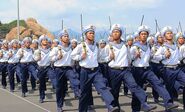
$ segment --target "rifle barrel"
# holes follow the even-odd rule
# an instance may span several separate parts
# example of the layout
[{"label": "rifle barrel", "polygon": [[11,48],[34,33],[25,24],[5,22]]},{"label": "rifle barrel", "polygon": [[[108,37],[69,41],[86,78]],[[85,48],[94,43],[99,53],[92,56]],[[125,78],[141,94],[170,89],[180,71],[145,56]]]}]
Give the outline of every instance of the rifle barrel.
[{"label": "rifle barrel", "polygon": [[144,19],[144,15],[143,14],[140,26],[144,25],[143,24]]},{"label": "rifle barrel", "polygon": [[109,18],[110,30],[112,26],[111,20],[111,17],[109,15]]}]

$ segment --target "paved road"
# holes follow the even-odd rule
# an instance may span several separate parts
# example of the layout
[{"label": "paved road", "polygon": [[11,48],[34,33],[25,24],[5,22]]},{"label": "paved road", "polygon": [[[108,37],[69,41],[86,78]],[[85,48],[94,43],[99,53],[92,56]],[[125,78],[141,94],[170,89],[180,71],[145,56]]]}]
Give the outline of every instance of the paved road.
[{"label": "paved road", "polygon": [[[46,92],[47,95],[46,96],[45,102],[42,104],[39,103],[39,98],[38,89],[35,91],[30,90],[31,88],[29,83],[28,87],[29,85],[29,91],[26,98],[22,98],[21,95],[20,85],[16,86],[16,89],[14,93],[9,92],[9,88],[7,86],[7,89],[2,89],[1,85],[0,88],[0,112],[56,112],[55,94],[49,83],[48,84],[48,88]],[[67,112],[77,112],[78,110],[78,100],[74,99],[73,92],[69,89],[67,97],[65,99],[64,110]],[[101,98],[97,93],[96,91],[93,91],[94,101],[94,110],[91,111],[94,112],[105,112],[107,111],[105,107],[105,105]],[[120,97],[120,102],[122,110],[123,110],[126,112],[131,112],[130,105],[131,99],[131,95],[126,96],[122,95]],[[153,105],[157,105],[158,108],[153,112],[164,112],[164,108],[162,106],[162,102],[159,104],[155,104],[151,96],[151,89],[149,88],[147,89],[148,97],[148,102]],[[172,111],[175,112],[185,112],[185,111],[182,110],[182,95],[180,95],[179,99],[181,100],[177,102],[180,106],[178,109]]]}]

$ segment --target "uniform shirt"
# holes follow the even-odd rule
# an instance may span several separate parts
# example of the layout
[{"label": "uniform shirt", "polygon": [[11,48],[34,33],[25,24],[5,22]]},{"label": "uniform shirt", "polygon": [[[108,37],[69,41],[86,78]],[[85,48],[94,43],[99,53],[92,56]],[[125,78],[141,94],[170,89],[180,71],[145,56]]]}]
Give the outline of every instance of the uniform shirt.
[{"label": "uniform shirt", "polygon": [[[50,48],[46,49],[38,48],[40,49],[35,50],[34,53],[34,57],[33,57],[36,62],[37,60],[37,63],[38,65],[43,67],[44,66],[49,66],[50,64],[50,57],[49,56],[50,52]],[[40,56],[41,56],[41,60],[38,60]]]},{"label": "uniform shirt", "polygon": [[183,63],[185,63],[185,44],[184,44],[179,47],[180,55],[181,53]]},{"label": "uniform shirt", "polygon": [[98,49],[96,45],[95,44],[93,45],[88,45],[85,41],[84,43],[86,47],[86,49],[87,57],[83,60],[81,60],[81,56],[84,51],[83,44],[76,45],[78,46],[72,51],[71,56],[73,60],[78,61],[79,61],[79,65],[82,67],[87,68],[93,68],[98,67],[98,58],[97,60],[98,56]]},{"label": "uniform shirt", "polygon": [[129,63],[130,61],[128,57],[129,55],[129,51],[127,47],[124,42],[119,43],[121,44],[110,43],[109,48],[109,57],[111,52],[112,52],[110,48],[111,45],[113,49],[112,49],[114,53],[114,60],[111,60],[108,65],[108,66],[112,68],[127,67],[129,66]]},{"label": "uniform shirt", "polygon": [[[24,63],[33,62],[34,61],[33,56],[33,51],[30,47],[30,49],[26,48],[20,48],[17,53],[18,54],[16,54],[19,59],[20,59],[20,63]],[[23,53],[23,57],[21,59],[20,54]]]},{"label": "uniform shirt", "polygon": [[[150,52],[151,54],[150,49],[151,48],[147,45],[142,45],[138,42],[134,43],[135,44],[131,47],[130,52],[132,61],[133,59],[132,65],[135,67],[148,67],[149,66],[150,56]],[[140,58],[136,58],[136,54],[139,50],[140,54]]]},{"label": "uniform shirt", "polygon": [[18,49],[14,50],[15,49],[10,49],[8,53],[12,53],[13,54],[12,57],[9,57],[8,63],[18,63],[19,61],[19,59],[16,54],[17,54]]},{"label": "uniform shirt", "polygon": [[105,48],[109,46],[107,45],[103,48],[99,48],[98,51],[98,62],[101,63],[107,63],[109,60],[109,49]]},{"label": "uniform shirt", "polygon": [[160,61],[153,58],[153,57],[159,49],[160,47],[160,45],[154,45],[153,47],[152,45],[151,51],[151,55],[152,59],[151,57],[151,62],[156,63],[158,63],[159,65]]},{"label": "uniform shirt", "polygon": [[[180,53],[178,48],[175,44],[171,45],[170,45],[166,43],[164,45],[159,48],[159,49],[153,57],[155,59],[159,61],[163,61],[161,62],[165,65],[171,65],[169,66],[173,65],[171,66],[179,64],[181,59],[182,59],[182,57],[181,53]],[[169,48],[171,54],[172,55],[168,58],[165,57],[165,53]]]},{"label": "uniform shirt", "polygon": [[3,53],[3,57],[1,59],[0,57],[0,62],[7,62],[9,57],[8,50],[1,49],[0,52]]},{"label": "uniform shirt", "polygon": [[[58,67],[65,66],[73,66],[74,64],[74,62],[71,57],[71,53],[72,51],[71,46],[65,47],[58,45],[60,46],[59,47],[58,47],[54,47],[51,51],[49,56],[51,61],[54,62],[54,66]],[[63,58],[58,60],[59,56],[59,48],[60,47],[61,47],[62,57]]]}]

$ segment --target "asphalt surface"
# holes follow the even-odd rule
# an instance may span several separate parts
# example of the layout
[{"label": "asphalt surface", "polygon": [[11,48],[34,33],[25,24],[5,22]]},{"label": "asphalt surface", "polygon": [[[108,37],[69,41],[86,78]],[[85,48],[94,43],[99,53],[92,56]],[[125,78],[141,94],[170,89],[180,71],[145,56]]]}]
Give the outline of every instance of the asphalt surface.
[{"label": "asphalt surface", "polygon": [[[13,93],[9,91],[9,84],[6,89],[3,89],[1,85],[0,87],[0,112],[56,112],[56,102],[55,92],[52,88],[50,83],[47,83],[47,87],[46,96],[45,102],[41,104],[39,101],[38,85],[37,84],[37,88],[35,91],[31,90],[31,86],[29,81],[28,84],[28,86],[29,92],[28,92],[26,97],[25,98],[21,97],[21,88],[20,84],[15,86],[17,87]],[[66,98],[65,97],[64,110],[67,112],[77,112],[78,110],[78,100],[74,98],[73,90],[69,89]],[[94,106],[92,111],[89,112],[107,112],[107,110],[104,103],[101,98],[100,95],[99,96],[93,87]],[[126,96],[124,96],[122,90],[120,93],[120,102],[121,108],[123,111],[124,112],[131,112],[131,96],[129,91],[129,94]],[[157,107],[158,108],[154,111],[152,112],[165,112],[163,107],[162,104],[162,100],[160,97],[160,103],[158,104],[154,103],[151,93],[151,89],[149,86],[147,89],[148,98],[148,102],[152,105],[156,105]],[[174,102],[177,103],[180,105],[178,109],[175,109],[171,111],[173,112],[185,112],[185,110],[183,110],[182,99],[182,95],[179,96],[179,101]]]}]

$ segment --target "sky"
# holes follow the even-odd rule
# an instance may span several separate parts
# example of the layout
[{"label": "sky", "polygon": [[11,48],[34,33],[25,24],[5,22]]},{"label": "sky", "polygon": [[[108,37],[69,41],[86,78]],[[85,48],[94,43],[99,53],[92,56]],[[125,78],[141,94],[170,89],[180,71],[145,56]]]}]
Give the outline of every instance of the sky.
[{"label": "sky", "polygon": [[[39,23],[50,31],[56,31],[61,29],[62,25],[62,19],[64,22],[64,27],[73,29],[80,32],[80,14],[83,14],[83,25],[85,26],[89,24],[95,25],[97,29],[109,29],[110,24],[109,23],[109,17],[110,15],[112,24],[117,23],[115,24],[120,24],[127,29],[127,33],[130,33],[136,31],[138,26],[139,26],[141,21],[142,15],[144,15],[144,19],[143,24],[149,26],[152,30],[152,32],[155,32],[155,20],[156,18],[161,29],[163,26],[172,26],[175,32],[178,26],[179,20],[181,22],[183,31],[185,30],[185,12],[184,14],[185,9],[184,4],[185,6],[185,0],[19,0],[20,4],[20,19],[26,19],[30,17],[37,19]],[[17,0],[0,0],[0,21],[3,23],[7,23],[13,20],[17,19]]]}]

